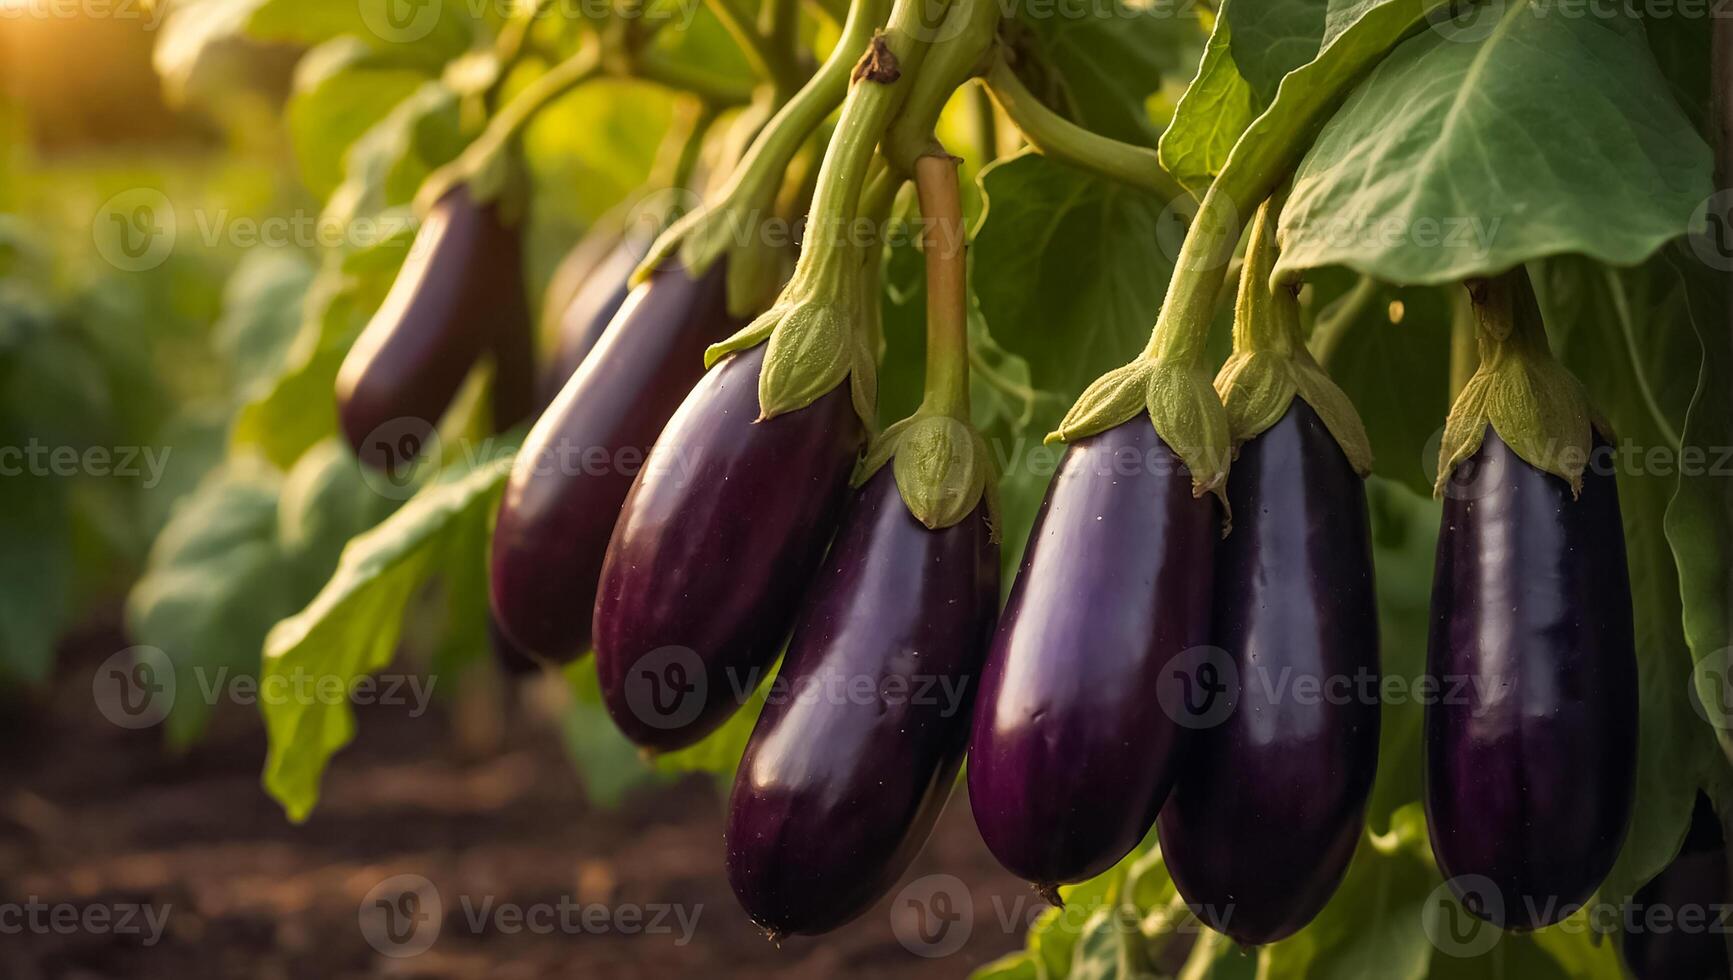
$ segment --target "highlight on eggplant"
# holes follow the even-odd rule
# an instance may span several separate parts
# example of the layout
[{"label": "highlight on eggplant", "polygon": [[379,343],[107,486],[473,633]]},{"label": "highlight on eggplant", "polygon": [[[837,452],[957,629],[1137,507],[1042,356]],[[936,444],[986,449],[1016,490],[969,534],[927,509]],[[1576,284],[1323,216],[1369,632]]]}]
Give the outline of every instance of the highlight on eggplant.
[{"label": "highlight on eggplant", "polygon": [[984,499],[959,523],[933,531],[911,514],[887,465],[854,493],[828,556],[814,581],[783,661],[734,778],[726,834],[728,880],[753,920],[773,935],[826,933],[863,913],[894,884],[922,847],[952,790],[967,740],[970,711],[998,603],[998,552]]},{"label": "highlight on eggplant", "polygon": [[670,420],[630,488],[604,558],[595,606],[593,637],[604,701],[615,722],[632,741],[654,751],[667,751],[690,745],[710,733],[750,697],[786,640],[802,597],[830,542],[864,433],[846,385],[839,385],[802,409],[760,420],[758,380],[766,349],[761,345],[728,356],[704,377]]},{"label": "highlight on eggplant", "polygon": [[988,656],[972,731],[967,775],[971,806],[983,838],[1001,865],[1050,894],[1057,885],[1085,880],[1108,869],[1141,842],[1170,791],[1190,732],[1152,696],[1178,657],[1208,644],[1214,554],[1222,519],[1213,495],[1193,496],[1192,474],[1158,435],[1144,415],[1071,444],[1045,496]]},{"label": "highlight on eggplant", "polygon": [[405,262],[385,300],[343,360],[335,385],[342,431],[362,462],[379,470],[397,471],[420,455],[471,369],[490,351],[499,359],[501,384],[496,386],[496,422],[527,414],[533,338],[523,280],[522,250],[517,230],[506,223],[496,201],[476,202],[461,182],[441,196],[424,219]]},{"label": "highlight on eggplant", "polygon": [[550,660],[574,660],[588,649],[596,587],[608,542],[631,484],[663,427],[704,372],[704,350],[741,326],[726,313],[726,260],[718,261],[699,277],[669,259],[631,293],[598,344],[531,429],[517,457],[502,496],[490,552],[490,595],[492,610],[502,629],[522,647]]},{"label": "highlight on eggplant", "polygon": [[[1588,899],[1606,876],[1624,840],[1632,809],[1636,761],[1637,685],[1631,598],[1616,482],[1612,473],[1593,466],[1583,473],[1580,497],[1565,480],[1525,462],[1489,425],[1480,448],[1449,477],[1435,568],[1427,673],[1435,690],[1463,692],[1457,698],[1440,698],[1425,707],[1425,804],[1433,851],[1441,871],[1469,911],[1505,929],[1537,929],[1559,921]],[[1462,881],[1482,881],[1480,888],[1461,888]]]},{"label": "highlight on eggplant", "polygon": [[1377,763],[1380,706],[1374,698],[1297,697],[1296,684],[1327,692],[1336,679],[1350,680],[1359,692],[1379,671],[1379,622],[1373,583],[1370,527],[1363,480],[1316,412],[1297,397],[1279,422],[1242,446],[1227,487],[1235,528],[1217,547],[1212,640],[1226,653],[1222,673],[1233,678],[1232,706],[1194,734],[1178,781],[1157,822],[1163,854],[1178,890],[1207,925],[1245,945],[1262,945],[1290,936],[1317,915],[1339,884],[1357,845]]}]

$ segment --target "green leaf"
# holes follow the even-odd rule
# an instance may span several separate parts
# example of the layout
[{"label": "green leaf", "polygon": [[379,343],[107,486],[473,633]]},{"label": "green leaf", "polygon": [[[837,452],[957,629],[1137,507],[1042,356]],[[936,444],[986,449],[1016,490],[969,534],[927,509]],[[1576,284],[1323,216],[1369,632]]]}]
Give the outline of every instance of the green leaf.
[{"label": "green leaf", "polygon": [[975,266],[993,272],[974,281],[982,312],[1001,346],[1029,362],[1035,388],[1074,394],[1105,371],[1125,362],[1141,349],[1161,304],[1173,266],[1157,245],[1157,228],[1166,204],[1157,197],[1097,178],[1027,151],[984,169],[979,180],[988,204],[973,241]]},{"label": "green leaf", "polygon": [[172,100],[184,99],[194,84],[194,80],[206,58],[220,44],[233,41],[243,35],[252,16],[266,0],[182,0],[173,6],[158,30],[153,56],[154,66],[162,82],[165,95]]},{"label": "green leaf", "polygon": [[1638,263],[1685,229],[1693,211],[1710,193],[1710,152],[1673,100],[1645,41],[1640,20],[1622,11],[1596,18],[1549,16],[1541,0],[1512,2],[1486,37],[1478,40],[1430,31],[1404,43],[1370,73],[1326,126],[1302,163],[1280,225],[1283,250],[1276,274],[1340,264],[1393,283],[1444,283],[1497,272],[1537,257],[1576,252],[1617,264]]},{"label": "green leaf", "polygon": [[586,797],[591,803],[604,808],[617,807],[631,790],[643,785],[665,782],[667,777],[646,765],[639,749],[619,731],[604,706],[593,656],[563,668],[572,698],[561,718],[564,744],[583,785]]},{"label": "green leaf", "polygon": [[[35,682],[46,681],[52,668],[58,631],[68,611],[72,580],[71,527],[65,478],[24,474],[0,476],[0,537],[6,544],[0,551],[0,675]],[[23,460],[7,460],[8,466],[23,469]],[[13,448],[22,445],[8,440]]]},{"label": "green leaf", "polygon": [[1265,106],[1274,101],[1280,81],[1290,71],[1312,60],[1318,53],[1325,28],[1326,0],[1268,0],[1260,3],[1225,3],[1221,20],[1231,20],[1230,49],[1234,65],[1250,87],[1257,104]]},{"label": "green leaf", "polygon": [[161,649],[176,669],[176,695],[166,720],[170,744],[187,745],[202,730],[215,704],[206,694],[231,677],[252,674],[257,667],[256,652],[270,625],[293,608],[292,586],[281,566],[284,557],[277,544],[277,515],[280,475],[254,458],[237,458],[209,474],[192,495],[181,501],[152,548],[148,565],[127,599],[127,619],[130,635],[142,644]]},{"label": "green leaf", "polygon": [[317,802],[320,778],[330,757],[354,738],[355,719],[346,694],[355,682],[391,663],[410,600],[445,562],[448,543],[466,529],[488,521],[510,469],[508,458],[488,461],[466,475],[428,487],[376,528],[353,540],[345,549],[334,576],[306,609],[278,623],[265,639],[263,684],[276,683],[292,691],[341,685],[344,695],[336,698],[318,696],[272,699],[263,703],[269,746],[264,778],[266,789],[296,822],[304,820]]},{"label": "green leaf", "polygon": [[1185,186],[1200,195],[1223,166],[1237,140],[1264,107],[1232,58],[1232,24],[1228,15],[1236,0],[1226,0],[1218,17],[1196,75],[1179,100],[1174,118],[1159,142],[1159,157],[1165,169]]},{"label": "green leaf", "polygon": [[243,400],[257,394],[280,373],[299,326],[301,306],[314,277],[314,268],[300,252],[276,249],[264,249],[248,252],[226,282],[221,319],[212,328],[211,344],[228,363],[233,388]]},{"label": "green leaf", "polygon": [[246,22],[247,35],[263,40],[313,46],[340,36],[349,35],[403,60],[413,60],[434,73],[446,62],[462,54],[490,32],[486,23],[477,20],[474,12],[495,10],[495,5],[479,5],[467,0],[430,0],[409,4],[390,0],[246,0],[257,9]]},{"label": "green leaf", "polygon": [[1116,0],[1088,8],[1088,17],[1035,0],[1022,0],[1015,11],[1016,22],[1027,34],[1026,40],[1035,49],[1031,58],[1050,74],[1031,85],[1043,100],[1088,128],[1122,141],[1153,145],[1160,133],[1152,122],[1145,102],[1161,87],[1164,78],[1180,78],[1194,62],[1202,40],[1192,6],[1179,0],[1139,3]]},{"label": "green leaf", "polygon": [[430,79],[423,69],[406,63],[391,50],[381,51],[350,35],[328,41],[308,53],[297,65],[292,93],[288,105],[287,120],[302,180],[317,198],[325,199],[344,179],[344,157],[350,146],[397,105]]}]

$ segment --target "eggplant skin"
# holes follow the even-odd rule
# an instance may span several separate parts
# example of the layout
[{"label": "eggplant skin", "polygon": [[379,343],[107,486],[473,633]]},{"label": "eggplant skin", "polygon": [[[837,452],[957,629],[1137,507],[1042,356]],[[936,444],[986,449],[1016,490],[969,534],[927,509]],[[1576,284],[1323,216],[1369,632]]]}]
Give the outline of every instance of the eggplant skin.
[{"label": "eggplant skin", "polygon": [[800,410],[759,421],[758,380],[764,345],[724,358],[692,391],[661,435],[626,499],[604,560],[592,624],[597,666],[606,705],[620,730],[642,747],[661,752],[688,746],[714,730],[753,693],[787,638],[801,599],[835,530],[863,433],[845,383]]},{"label": "eggplant skin", "polygon": [[1217,547],[1212,638],[1237,667],[1238,694],[1231,714],[1219,724],[1196,732],[1174,789],[1157,822],[1163,854],[1179,891],[1210,926],[1247,946],[1273,942],[1296,932],[1318,913],[1339,884],[1359,839],[1376,768],[1379,731],[1379,626],[1364,483],[1313,409],[1296,398],[1281,421],[1240,448],[1227,488],[1235,528]]},{"label": "eggplant skin", "polygon": [[743,326],[726,312],[725,262],[718,262],[694,279],[679,264],[665,263],[625,301],[603,338],[529,432],[504,490],[491,546],[490,596],[493,612],[504,631],[521,646],[551,661],[570,661],[588,650],[595,594],[606,548],[622,505],[660,430],[704,373],[703,350]]},{"label": "eggplant skin", "polygon": [[888,465],[854,495],[796,627],[786,658],[735,776],[726,831],[728,877],[736,895],[753,920],[775,935],[823,933],[863,913],[895,883],[922,847],[952,790],[966,744],[970,709],[998,604],[998,555],[984,505],[953,526],[930,531],[908,512]]},{"label": "eggplant skin", "polygon": [[621,238],[592,266],[583,270],[579,284],[556,284],[549,287],[550,301],[560,303],[558,310],[550,310],[547,316],[553,324],[553,351],[539,381],[540,401],[544,404],[550,403],[598,344],[610,324],[631,293],[630,277],[651,247],[653,240],[641,234],[630,234]]},{"label": "eggplant skin", "polygon": [[1469,911],[1505,929],[1535,929],[1558,922],[1591,896],[1609,870],[1622,844],[1632,810],[1637,736],[1637,679],[1630,588],[1615,478],[1590,467],[1577,500],[1566,482],[1523,461],[1489,427],[1482,448],[1462,464],[1446,493],[1432,595],[1427,674],[1435,692],[1425,710],[1425,802],[1433,852],[1442,873]]},{"label": "eggplant skin", "polygon": [[[361,460],[379,469],[396,470],[433,431],[472,368],[488,350],[512,358],[525,353],[532,330],[523,284],[522,250],[517,231],[504,223],[494,203],[476,204],[460,183],[438,200],[419,229],[406,262],[383,303],[346,356],[337,376],[336,392],[341,429]],[[514,373],[528,364],[510,363]]]},{"label": "eggplant skin", "polygon": [[1622,952],[1626,965],[1636,980],[1727,980],[1730,974],[1725,917],[1730,895],[1727,857],[1720,824],[1707,797],[1698,793],[1689,831],[1680,854],[1656,877],[1636,892],[1634,914],[1628,914]]},{"label": "eggplant skin", "polygon": [[1213,555],[1221,524],[1213,499],[1193,497],[1190,475],[1143,415],[1071,445],[1038,513],[1022,563],[991,646],[972,729],[967,780],[974,817],[988,847],[1005,868],[1045,889],[1099,875],[1132,850],[1146,834],[1173,783],[1188,730],[1163,707],[1156,693],[1175,658],[1208,642]]}]

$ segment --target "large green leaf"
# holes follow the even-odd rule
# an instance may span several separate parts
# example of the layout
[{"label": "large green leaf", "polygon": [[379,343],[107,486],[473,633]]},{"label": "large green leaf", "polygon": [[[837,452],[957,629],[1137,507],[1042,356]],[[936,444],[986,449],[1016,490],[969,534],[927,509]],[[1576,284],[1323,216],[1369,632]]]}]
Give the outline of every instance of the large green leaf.
[{"label": "large green leaf", "polygon": [[1163,167],[1185,186],[1200,194],[1222,167],[1238,138],[1264,108],[1234,61],[1232,50],[1232,22],[1230,15],[1236,0],[1226,0],[1218,17],[1195,76],[1179,100],[1174,118],[1160,139],[1159,154]]},{"label": "large green leaf", "polygon": [[425,70],[396,56],[391,49],[382,51],[352,36],[341,36],[323,44],[305,55],[297,66],[287,114],[287,120],[303,182],[316,197],[324,200],[344,178],[344,158],[350,146],[397,105],[430,79]]},{"label": "large green leaf", "polygon": [[1159,310],[1173,266],[1158,245],[1157,230],[1166,202],[1148,193],[1127,189],[1027,151],[983,170],[980,181],[987,204],[974,240],[975,267],[992,272],[977,276],[974,285],[984,314],[1000,346],[1029,362],[1034,386],[1043,390],[1074,394],[1100,374],[1128,360],[1141,348]]},{"label": "large green leaf", "polygon": [[228,363],[232,386],[237,396],[244,401],[263,391],[281,372],[299,326],[301,306],[314,277],[314,269],[302,252],[278,249],[264,249],[248,252],[225,285],[222,316],[212,328],[211,342]]},{"label": "large green leaf", "polygon": [[291,578],[282,567],[284,556],[277,546],[277,509],[281,475],[256,460],[241,456],[208,475],[193,494],[181,501],[152,549],[148,567],[127,598],[128,632],[140,643],[160,649],[176,669],[176,694],[166,720],[170,743],[185,744],[200,732],[215,704],[206,692],[221,692],[227,679],[256,670],[258,645],[273,622],[293,609]]},{"label": "large green leaf", "polygon": [[1430,31],[1405,42],[1364,80],[1322,132],[1301,166],[1281,223],[1283,250],[1277,273],[1340,264],[1394,283],[1444,283],[1500,271],[1531,258],[1576,252],[1621,265],[1640,261],[1685,230],[1689,217],[1709,192],[1709,150],[1675,103],[1649,51],[1640,20],[1623,12],[1595,18],[1550,16],[1541,0],[1511,3],[1484,39]]},{"label": "large green leaf", "polygon": [[463,530],[488,521],[510,469],[509,458],[484,463],[466,475],[428,487],[376,528],[354,539],[344,550],[335,574],[315,599],[300,612],[278,623],[265,640],[262,685],[276,684],[288,691],[341,689],[341,696],[302,696],[262,700],[269,744],[264,785],[294,821],[304,820],[317,802],[320,779],[329,758],[354,738],[355,720],[347,693],[356,682],[388,665],[394,656],[409,601],[445,565],[449,545]]},{"label": "large green leaf", "polygon": [[1330,5],[1324,0],[1265,0],[1224,4],[1221,20],[1231,20],[1230,49],[1234,65],[1250,87],[1257,102],[1266,106],[1273,101],[1282,78],[1290,71],[1310,61],[1317,55],[1324,32],[1326,8]]}]

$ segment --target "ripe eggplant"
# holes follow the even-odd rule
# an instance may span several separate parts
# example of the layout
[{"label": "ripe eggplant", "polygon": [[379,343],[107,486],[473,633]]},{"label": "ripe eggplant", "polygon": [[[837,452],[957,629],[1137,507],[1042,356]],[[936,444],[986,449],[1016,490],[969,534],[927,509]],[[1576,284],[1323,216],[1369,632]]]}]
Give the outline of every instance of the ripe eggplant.
[{"label": "ripe eggplant", "polygon": [[419,229],[406,262],[383,303],[346,356],[335,384],[342,429],[363,463],[393,471],[419,452],[419,444],[432,432],[476,362],[489,350],[502,358],[503,399],[495,398],[502,415],[522,414],[515,390],[525,382],[507,376],[528,375],[527,352],[531,328],[522,279],[522,252],[517,231],[504,223],[494,202],[475,203],[464,185],[456,185],[437,201]]},{"label": "ripe eggplant", "polygon": [[[554,348],[539,383],[542,404],[550,403],[598,343],[631,291],[630,277],[654,241],[643,234],[629,234],[612,242],[610,247],[594,261],[585,262],[582,269],[567,269],[564,263],[548,291],[549,308],[543,315],[549,322]],[[584,258],[583,249],[594,244],[587,241],[575,249],[569,262]],[[576,282],[561,282],[562,277]]]},{"label": "ripe eggplant", "polygon": [[1448,485],[1436,560],[1428,654],[1429,682],[1437,693],[1425,711],[1425,801],[1433,851],[1441,871],[1470,912],[1505,929],[1534,929],[1559,921],[1587,899],[1604,879],[1621,846],[1632,810],[1637,732],[1637,680],[1630,590],[1615,478],[1591,466],[1576,500],[1568,483],[1525,462],[1488,426],[1482,446],[1454,472]]},{"label": "ripe eggplant", "polygon": [[718,262],[696,279],[672,261],[661,266],[625,302],[604,337],[528,434],[505,488],[492,541],[490,591],[492,607],[501,627],[520,645],[550,660],[570,660],[588,648],[596,587],[608,541],[632,481],[660,431],[704,372],[704,350],[743,326],[726,312],[725,262]]},{"label": "ripe eggplant", "polygon": [[1627,913],[1622,951],[1627,966],[1636,980],[1727,980],[1730,974],[1725,915],[1730,897],[1727,857],[1720,825],[1708,798],[1699,792],[1684,847],[1672,863],[1636,893],[1633,908]]},{"label": "ripe eggplant", "polygon": [[802,597],[831,540],[863,434],[845,384],[798,411],[760,421],[756,379],[764,362],[764,343],[725,358],[694,388],[661,434],[623,505],[602,565],[594,621],[596,665],[608,711],[628,739],[655,751],[684,748],[711,732],[748,699],[787,638]]},{"label": "ripe eggplant", "polygon": [[717,727],[751,695],[788,635],[804,589],[821,563],[845,498],[849,476],[864,434],[845,383],[800,410],[759,421],[758,381],[765,345],[728,356],[695,387],[662,433],[626,499],[604,560],[594,614],[594,638],[599,676],[607,707],[621,731],[641,746],[662,752],[690,745]]},{"label": "ripe eggplant", "polygon": [[998,603],[998,556],[984,503],[959,523],[934,532],[912,516],[903,501],[890,466],[884,467],[855,494],[789,644],[787,656],[736,773],[726,834],[728,875],[734,892],[752,919],[775,935],[823,933],[859,916],[893,884],[919,851],[950,794],[967,740],[969,711]]},{"label": "ripe eggplant", "polygon": [[1278,424],[1245,443],[1234,464],[1227,491],[1236,527],[1217,547],[1213,635],[1237,672],[1237,699],[1224,721],[1195,733],[1179,779],[1157,822],[1166,865],[1182,895],[1211,927],[1248,946],[1269,943],[1291,935],[1316,915],[1340,882],[1358,841],[1376,766],[1378,743],[1378,624],[1364,483],[1311,406],[1296,398]]},{"label": "ripe eggplant", "polygon": [[971,738],[968,783],[974,817],[989,848],[1006,868],[1049,892],[1057,884],[1084,880],[1106,870],[1140,843],[1169,792],[1187,730],[1157,696],[1158,685],[1174,685],[1173,660],[1208,641],[1213,553],[1221,525],[1213,499],[1193,497],[1191,474],[1155,432],[1147,416],[1140,416],[1072,445],[1047,492],[989,654]]}]

